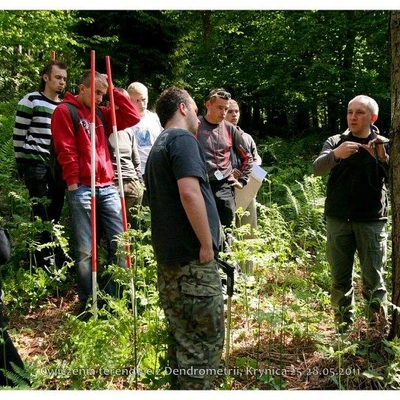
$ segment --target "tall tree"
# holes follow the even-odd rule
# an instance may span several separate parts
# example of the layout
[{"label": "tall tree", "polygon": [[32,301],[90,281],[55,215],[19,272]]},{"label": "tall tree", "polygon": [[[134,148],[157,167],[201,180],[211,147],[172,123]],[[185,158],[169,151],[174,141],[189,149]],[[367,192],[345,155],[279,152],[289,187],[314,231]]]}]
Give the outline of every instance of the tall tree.
[{"label": "tall tree", "polygon": [[[400,308],[400,178],[399,180],[400,172],[400,11],[391,11],[390,23],[391,41],[391,102],[392,118],[391,125],[390,176],[392,215],[392,303],[396,306]],[[394,307],[392,325],[391,336],[395,336],[400,337],[400,312]]]},{"label": "tall tree", "polygon": [[185,87],[193,94],[202,113],[205,96],[210,88],[224,86],[241,103],[243,128],[262,137],[267,135],[296,137],[314,129],[324,130],[330,134],[343,128],[346,103],[355,94],[364,93],[376,98],[380,106],[379,127],[384,134],[389,131],[390,90],[387,11],[329,11],[209,10],[190,11],[184,10],[160,11],[52,11],[0,11],[0,35],[1,39],[0,92],[6,98],[17,84],[22,91],[32,89],[44,60],[48,58],[50,50],[56,50],[61,57],[72,61],[69,76],[70,85],[75,88],[73,76],[89,66],[89,48],[96,50],[99,70],[103,70],[104,55],[111,55],[115,83],[124,87],[133,80],[140,80],[149,86],[151,101],[167,86],[174,85]]},{"label": "tall tree", "polygon": [[75,17],[74,11],[56,10],[44,11],[28,10],[15,10],[6,11],[2,10],[0,14],[0,36],[2,40],[0,48],[0,57],[2,61],[0,67],[0,99],[9,100],[11,95],[19,95],[17,91],[23,92],[37,89],[40,71],[45,63],[50,60],[51,51],[56,51],[58,58],[68,62],[69,65],[73,59],[75,66],[74,48],[77,44],[76,37],[74,33]]},{"label": "tall tree", "polygon": [[[79,11],[79,15],[85,18],[78,26],[77,31],[96,51],[99,61],[99,71],[102,67],[101,61],[105,55],[110,55],[113,71],[113,78],[118,85],[125,87],[133,81],[140,81],[149,87],[149,91],[159,93],[163,80],[163,76],[171,74],[169,56],[172,53],[175,41],[175,36],[180,34],[169,18],[169,14],[157,10],[149,11],[142,10],[140,11]],[[98,42],[101,37],[103,42]]]},{"label": "tall tree", "polygon": [[[389,14],[384,11],[272,11],[266,10],[222,11],[178,11],[172,12],[178,24],[184,22],[187,28],[184,35],[177,37],[178,43],[173,59],[176,65],[184,65],[184,68],[174,68],[175,77],[194,93],[201,105],[209,88],[223,86],[232,92],[242,106],[242,124],[251,131],[258,130],[261,134],[298,136],[309,130],[322,127],[331,134],[344,128],[343,118],[348,100],[357,93],[364,93],[376,98],[381,107],[380,125],[388,120],[389,98],[389,69],[387,23]],[[381,131],[388,132],[389,125],[381,127]]]}]

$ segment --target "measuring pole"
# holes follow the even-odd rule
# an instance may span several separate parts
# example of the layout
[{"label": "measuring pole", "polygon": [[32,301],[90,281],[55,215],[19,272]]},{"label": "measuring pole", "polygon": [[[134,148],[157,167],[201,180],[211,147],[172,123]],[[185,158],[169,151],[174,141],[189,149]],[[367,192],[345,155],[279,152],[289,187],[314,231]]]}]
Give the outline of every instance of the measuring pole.
[{"label": "measuring pole", "polygon": [[[118,181],[120,196],[122,212],[122,219],[124,232],[127,232],[128,228],[127,221],[127,215],[125,201],[125,197],[123,187],[123,181],[121,169],[121,163],[119,149],[118,134],[116,120],[115,104],[114,102],[113,89],[112,74],[111,70],[110,57],[106,55],[106,68],[108,80],[108,85],[110,105],[111,109],[112,125],[113,133],[115,137],[115,152],[117,167]],[[127,242],[126,244],[127,258],[127,265],[130,270],[132,267],[129,242]]]},{"label": "measuring pole", "polygon": [[97,238],[96,215],[96,126],[95,122],[96,118],[96,111],[95,109],[96,105],[95,96],[96,90],[95,67],[95,51],[91,49],[91,120],[90,124],[91,142],[91,225],[92,247],[92,283],[93,305],[93,314],[96,319],[97,317]]},{"label": "measuring pole", "polygon": [[[110,57],[106,55],[106,69],[108,80],[108,85],[110,105],[111,108],[112,124],[113,133],[115,137],[115,154],[117,166],[118,182],[121,203],[122,217],[123,227],[125,234],[128,230],[127,219],[127,215],[126,208],[122,174],[121,167],[121,163],[119,149],[118,133],[116,121],[115,105],[113,93],[113,85],[111,68]],[[133,273],[132,266],[132,262],[130,252],[130,246],[129,239],[127,236],[125,239],[126,257],[127,266]],[[132,275],[130,284],[131,288],[131,292],[132,308],[134,316],[136,316],[136,295],[134,283]]]}]

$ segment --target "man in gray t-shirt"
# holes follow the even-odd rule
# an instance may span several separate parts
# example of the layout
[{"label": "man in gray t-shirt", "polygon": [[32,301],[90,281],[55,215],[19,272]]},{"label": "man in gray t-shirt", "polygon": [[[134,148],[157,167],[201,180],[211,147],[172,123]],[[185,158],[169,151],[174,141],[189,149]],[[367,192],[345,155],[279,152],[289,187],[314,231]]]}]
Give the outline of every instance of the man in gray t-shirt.
[{"label": "man in gray t-shirt", "polygon": [[[138,212],[137,206],[140,206],[142,202],[144,189],[141,167],[141,163],[135,133],[136,125],[122,130],[118,131],[118,147],[120,160],[122,180],[127,218],[131,228],[137,228],[138,225],[136,217]],[[112,157],[115,174],[115,184],[119,186],[119,181],[116,154],[116,148],[117,138],[113,132],[109,137],[109,143],[112,149]],[[124,89],[119,89],[126,97],[130,98],[128,92]]]}]

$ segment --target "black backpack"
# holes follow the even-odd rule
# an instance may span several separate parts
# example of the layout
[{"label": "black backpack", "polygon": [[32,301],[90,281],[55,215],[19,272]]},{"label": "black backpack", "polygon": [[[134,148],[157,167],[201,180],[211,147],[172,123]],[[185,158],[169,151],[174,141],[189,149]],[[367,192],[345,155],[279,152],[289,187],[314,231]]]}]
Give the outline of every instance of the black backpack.
[{"label": "black backpack", "polygon": [[[50,155],[49,166],[52,177],[56,185],[61,187],[66,188],[66,184],[62,176],[62,168],[57,159],[57,155],[54,147],[53,138],[51,138],[50,147],[49,152],[50,150]],[[70,113],[74,128],[74,133],[76,133],[79,127],[80,121],[77,109],[73,104],[69,103],[64,103],[67,107]],[[106,122],[105,117],[103,113],[100,108],[96,107],[96,114],[101,120],[105,129],[106,129]]]}]

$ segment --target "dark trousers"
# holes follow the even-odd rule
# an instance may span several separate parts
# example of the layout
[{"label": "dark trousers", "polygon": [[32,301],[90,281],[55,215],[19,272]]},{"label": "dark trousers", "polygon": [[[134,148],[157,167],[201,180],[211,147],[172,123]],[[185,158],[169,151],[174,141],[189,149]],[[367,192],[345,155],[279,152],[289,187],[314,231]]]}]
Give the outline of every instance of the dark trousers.
[{"label": "dark trousers", "polygon": [[4,375],[3,370],[5,370],[18,375],[17,370],[16,372],[11,363],[12,363],[21,369],[24,369],[24,365],[5,327],[1,326],[0,329],[0,386],[15,386],[15,384],[8,378]]},{"label": "dark trousers", "polygon": [[[0,386],[16,386],[10,379],[5,376],[4,371],[12,373],[17,373],[13,367],[11,363],[15,364],[15,365],[21,369],[24,369],[24,365],[7,331],[5,322],[3,318],[2,303],[1,276],[0,279]],[[25,382],[28,384],[30,382]]]},{"label": "dark trousers", "polygon": [[47,198],[49,202],[45,204],[35,201],[32,206],[32,212],[34,217],[38,216],[44,221],[49,221],[53,220],[58,223],[63,209],[65,193],[65,188],[63,184],[54,182],[48,165],[44,163],[35,163],[26,167],[24,174],[24,181],[29,193],[30,198],[36,198],[40,199]]},{"label": "dark trousers", "polygon": [[210,184],[215,200],[221,223],[225,227],[230,227],[234,221],[236,204],[235,205],[234,191],[232,187],[226,179],[219,181],[211,181]]},{"label": "dark trousers", "polygon": [[332,285],[331,298],[337,323],[345,322],[349,324],[353,323],[354,293],[354,275],[353,266],[356,250],[359,257],[360,263],[362,286],[362,294],[366,302],[366,315],[371,321],[374,317],[374,313],[381,311],[384,317],[387,318],[387,291],[385,285],[384,272],[387,256],[387,234],[384,221],[354,222],[337,220],[327,217],[327,257],[331,268],[332,278]]},{"label": "dark trousers", "polygon": [[[63,182],[55,182],[52,176],[48,164],[38,162],[27,165],[24,171],[24,181],[29,193],[30,198],[33,199],[32,203],[32,214],[33,218],[40,217],[42,221],[53,221],[57,224],[60,219],[64,203],[65,191],[65,187]],[[52,254],[51,249],[43,249],[35,254],[37,265],[42,266],[47,263],[46,259]],[[44,231],[40,234],[39,243],[44,244],[52,241],[51,235],[49,231]],[[47,199],[46,204],[34,199]]]}]

